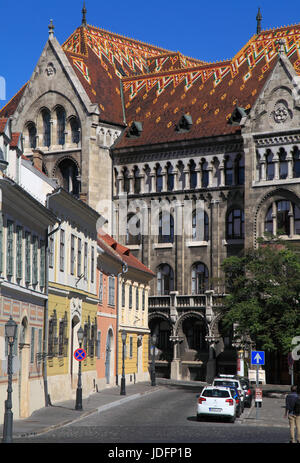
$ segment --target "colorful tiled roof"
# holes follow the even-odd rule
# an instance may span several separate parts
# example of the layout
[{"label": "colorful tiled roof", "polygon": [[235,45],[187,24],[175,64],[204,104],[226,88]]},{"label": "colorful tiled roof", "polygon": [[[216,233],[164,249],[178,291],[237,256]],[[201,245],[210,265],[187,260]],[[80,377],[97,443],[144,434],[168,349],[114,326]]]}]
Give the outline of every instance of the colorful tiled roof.
[{"label": "colorful tiled roof", "polygon": [[[123,78],[123,90],[127,124],[137,121],[142,123],[143,129],[139,137],[127,137],[128,129],[116,147],[121,148],[191,139],[198,139],[204,137],[229,134],[239,132],[239,127],[228,124],[228,120],[237,104],[246,110],[250,110],[277,61],[280,39],[284,40],[284,51],[293,65],[296,72],[300,75],[300,24],[268,31],[264,31],[258,36],[253,36],[250,40],[232,59],[218,63],[206,64],[192,67],[137,76]],[[190,131],[179,131],[175,129],[183,113],[190,115],[193,123]]]}]

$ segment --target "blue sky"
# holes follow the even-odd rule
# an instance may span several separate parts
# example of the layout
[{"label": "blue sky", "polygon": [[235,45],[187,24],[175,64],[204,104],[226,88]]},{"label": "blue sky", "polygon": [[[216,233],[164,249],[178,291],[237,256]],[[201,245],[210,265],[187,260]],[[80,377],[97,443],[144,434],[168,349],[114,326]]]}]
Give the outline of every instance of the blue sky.
[{"label": "blue sky", "polygon": [[[88,23],[119,34],[174,51],[179,51],[185,55],[211,62],[231,58],[256,32],[256,16],[259,5],[263,14],[262,28],[266,29],[300,23],[300,0],[289,0],[285,2],[277,0],[259,0],[255,1],[221,0],[208,1],[196,0],[186,1],[182,0],[120,1],[86,0]],[[49,21],[53,18],[56,38],[62,44],[81,22],[81,13],[83,0],[53,0],[46,2],[39,0],[12,0],[1,3],[1,16],[0,41],[2,45],[0,68],[0,76],[4,77],[6,84],[6,100],[0,100],[0,108],[29,80],[47,39]]]}]

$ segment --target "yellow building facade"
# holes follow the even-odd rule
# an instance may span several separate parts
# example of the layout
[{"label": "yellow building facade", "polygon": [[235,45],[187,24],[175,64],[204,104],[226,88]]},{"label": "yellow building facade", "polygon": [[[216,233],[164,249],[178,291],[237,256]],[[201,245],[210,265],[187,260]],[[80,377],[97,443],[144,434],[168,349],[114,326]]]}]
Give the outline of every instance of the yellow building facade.
[{"label": "yellow building facade", "polygon": [[48,324],[46,334],[48,395],[51,402],[75,398],[78,378],[78,362],[74,357],[74,352],[79,346],[77,334],[79,328],[82,327],[84,334],[82,346],[87,355],[82,364],[82,379],[83,395],[87,395],[94,391],[96,375],[96,360],[95,356],[97,339],[97,305],[98,301],[96,283],[97,247],[97,238],[96,223],[99,216],[94,210],[62,189],[59,189],[48,196],[49,209],[56,211],[56,215],[60,218],[60,224],[50,232],[48,245],[49,249],[48,264],[49,269],[48,306]]}]

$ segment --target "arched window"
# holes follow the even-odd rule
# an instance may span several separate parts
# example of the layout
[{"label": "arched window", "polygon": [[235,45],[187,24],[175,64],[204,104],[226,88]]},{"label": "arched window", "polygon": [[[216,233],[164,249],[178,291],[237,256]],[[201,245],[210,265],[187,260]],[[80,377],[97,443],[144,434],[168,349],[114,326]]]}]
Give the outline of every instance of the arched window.
[{"label": "arched window", "polygon": [[198,262],[193,265],[192,270],[192,294],[203,294],[208,288],[208,270],[205,264]]},{"label": "arched window", "polygon": [[138,167],[136,166],[135,165],[134,172],[134,192],[135,194],[139,194],[141,189],[141,182],[140,171]]},{"label": "arched window", "polygon": [[160,165],[158,165],[156,169],[156,192],[161,192],[163,187],[163,180],[162,169]]},{"label": "arched window", "polygon": [[198,209],[194,211],[193,210],[192,219],[192,239],[198,241],[208,241],[209,239],[209,221],[207,213],[202,210]]},{"label": "arched window", "polygon": [[141,241],[140,223],[140,219],[139,219],[137,214],[132,213],[128,215],[127,220],[126,245],[139,245]]},{"label": "arched window", "polygon": [[64,108],[60,107],[59,106],[56,110],[57,124],[57,144],[62,145],[66,144],[65,143],[65,130],[66,116]]},{"label": "arched window", "polygon": [[130,191],[130,185],[129,172],[127,168],[124,168],[123,172],[124,186],[124,193],[125,191],[128,195]]},{"label": "arched window", "polygon": [[170,291],[174,291],[174,274],[173,270],[171,266],[167,264],[162,264],[158,267],[157,276],[157,289],[158,295],[168,295]]},{"label": "arched window", "polygon": [[190,187],[191,189],[195,189],[197,185],[197,178],[196,165],[194,161],[192,159],[190,162]]},{"label": "arched window", "polygon": [[233,163],[231,159],[229,157],[225,162],[224,173],[225,171],[225,185],[233,185],[234,181],[234,174]]},{"label": "arched window", "polygon": [[173,191],[174,187],[174,174],[172,165],[169,163],[168,162],[167,171],[167,190],[169,191]]},{"label": "arched window", "polygon": [[159,214],[159,229],[158,242],[161,243],[173,243],[174,241],[174,221],[173,216],[166,211],[164,211]]},{"label": "arched window", "polygon": [[286,235],[295,234],[300,234],[300,210],[298,206],[291,202],[286,200],[279,200],[272,204],[269,208],[265,217],[265,231],[274,234],[276,229],[276,234],[282,234]]},{"label": "arched window", "polygon": [[64,159],[59,163],[57,171],[57,175],[59,179],[61,185],[65,190],[74,195],[77,196],[79,195],[80,185],[78,179],[78,170],[75,162],[70,159]]},{"label": "arched window", "polygon": [[228,214],[227,219],[226,226],[227,230],[226,231],[227,239],[243,239],[244,237],[244,214],[243,210],[239,209],[234,209]]},{"label": "arched window", "polygon": [[28,144],[29,148],[35,149],[36,147],[36,140],[37,132],[35,124],[32,122],[31,122],[27,125],[28,137]]},{"label": "arched window", "polygon": [[274,178],[275,170],[274,166],[273,153],[269,151],[266,157],[266,174],[267,180],[273,180]]},{"label": "arched window", "polygon": [[45,108],[45,109],[42,110],[43,130],[43,146],[45,146],[50,147],[51,141],[51,115],[49,110]]},{"label": "arched window", "polygon": [[286,158],[287,156],[287,154],[284,149],[280,149],[279,158],[280,163],[279,166],[279,178],[282,179],[286,179],[288,175],[288,162]]},{"label": "arched window", "polygon": [[71,143],[73,143],[78,144],[80,140],[80,129],[79,122],[77,118],[78,117],[72,117],[69,122],[70,123],[71,135]]},{"label": "arched window", "polygon": [[300,151],[297,147],[294,149],[293,156],[293,177],[295,178],[299,178],[300,176]]},{"label": "arched window", "polygon": [[208,187],[209,181],[209,176],[208,163],[204,160],[201,165],[201,172],[202,188],[204,188]]},{"label": "arched window", "polygon": [[245,168],[244,161],[244,157],[242,156],[238,156],[236,159],[235,164],[235,168],[236,184],[239,185],[243,185],[244,183],[245,178],[244,175]]}]

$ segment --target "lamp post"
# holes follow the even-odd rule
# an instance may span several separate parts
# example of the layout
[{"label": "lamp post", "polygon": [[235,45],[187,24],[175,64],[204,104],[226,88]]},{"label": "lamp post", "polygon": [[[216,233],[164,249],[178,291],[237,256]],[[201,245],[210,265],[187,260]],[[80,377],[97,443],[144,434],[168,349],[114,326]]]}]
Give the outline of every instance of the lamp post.
[{"label": "lamp post", "polygon": [[[76,399],[75,410],[82,410],[82,391],[81,372],[81,361],[79,361],[78,374],[78,381],[76,393]],[[80,327],[77,332],[78,342],[79,342],[79,346],[81,349],[84,333],[82,327]]]},{"label": "lamp post", "polygon": [[125,330],[123,330],[121,335],[122,343],[122,369],[121,386],[120,395],[126,395],[125,376],[125,344],[126,342],[127,334]]},{"label": "lamp post", "polygon": [[10,315],[9,321],[5,324],[5,335],[8,341],[9,346],[8,359],[8,369],[7,367],[8,377],[7,399],[5,402],[5,409],[3,431],[3,443],[11,443],[12,441],[13,422],[12,403],[12,356],[12,348],[15,340],[16,334],[17,325]]},{"label": "lamp post", "polygon": [[152,336],[151,340],[152,344],[152,354],[151,373],[151,386],[156,386],[156,382],[155,367],[155,348],[157,341],[157,335],[154,333]]}]

